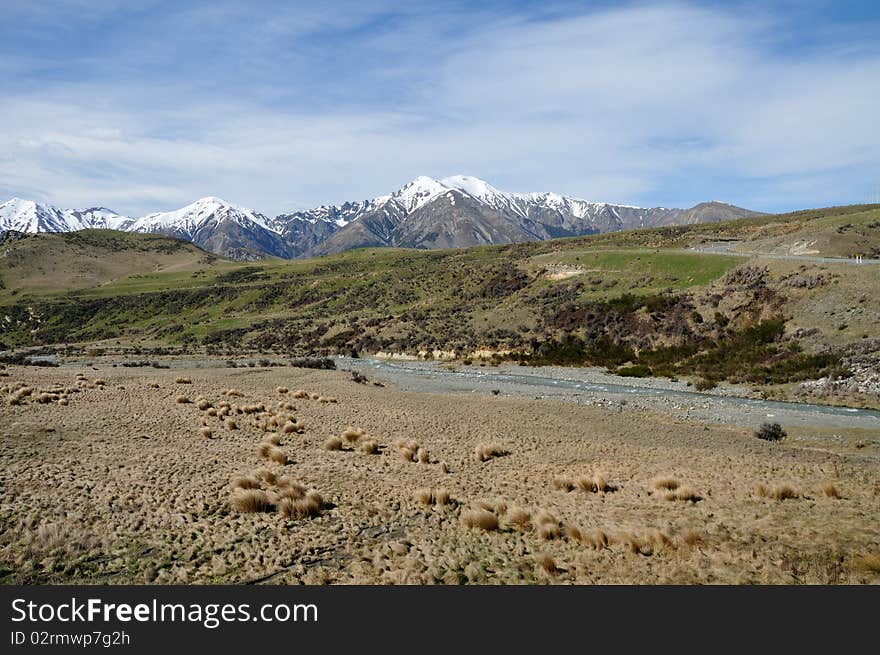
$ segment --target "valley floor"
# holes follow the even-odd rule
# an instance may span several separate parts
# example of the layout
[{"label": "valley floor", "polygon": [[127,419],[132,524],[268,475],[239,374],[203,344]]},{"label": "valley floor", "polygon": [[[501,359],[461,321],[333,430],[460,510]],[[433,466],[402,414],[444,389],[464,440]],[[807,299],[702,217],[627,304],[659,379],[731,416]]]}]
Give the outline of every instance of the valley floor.
[{"label": "valley floor", "polygon": [[[757,440],[749,427],[701,422],[639,407],[601,407],[487,393],[419,393],[354,382],[348,372],[282,368],[131,369],[102,366],[75,368],[7,367],[0,383],[7,388],[0,411],[0,570],[6,583],[545,583],[877,583],[880,579],[880,464],[875,446],[880,430],[859,430],[871,446],[859,449],[825,426],[796,426],[782,444]],[[329,445],[351,425],[368,433]]]}]

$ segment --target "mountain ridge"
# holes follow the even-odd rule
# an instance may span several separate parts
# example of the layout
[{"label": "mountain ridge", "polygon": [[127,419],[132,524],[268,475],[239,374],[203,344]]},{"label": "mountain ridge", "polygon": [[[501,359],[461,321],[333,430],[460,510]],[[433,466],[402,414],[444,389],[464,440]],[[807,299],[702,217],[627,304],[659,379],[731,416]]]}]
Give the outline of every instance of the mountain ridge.
[{"label": "mountain ridge", "polygon": [[188,241],[211,252],[235,259],[257,260],[269,256],[292,258],[324,255],[362,247],[449,248],[522,242],[660,226],[709,222],[762,215],[756,212],[713,200],[685,209],[658,207],[649,208],[585,200],[552,192],[514,193],[502,191],[478,177],[455,175],[438,180],[420,175],[396,191],[367,200],[349,201],[270,217],[210,195],[174,211],[152,213],[139,218],[127,217],[107,208],[65,209],[16,197],[0,205],[0,231],[41,232],[65,232],[93,228],[160,234]]}]

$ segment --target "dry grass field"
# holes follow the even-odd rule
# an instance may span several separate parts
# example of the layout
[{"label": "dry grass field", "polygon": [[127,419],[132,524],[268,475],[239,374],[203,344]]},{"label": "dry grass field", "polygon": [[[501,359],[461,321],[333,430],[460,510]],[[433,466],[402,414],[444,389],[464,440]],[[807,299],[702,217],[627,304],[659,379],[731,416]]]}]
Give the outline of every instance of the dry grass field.
[{"label": "dry grass field", "polygon": [[822,433],[811,432],[808,449],[796,433],[780,444],[757,440],[748,429],[677,422],[667,416],[634,410],[624,413],[566,403],[476,395],[412,394],[353,382],[346,373],[285,368],[160,370],[100,367],[39,369],[9,366],[0,378],[0,569],[4,583],[268,583],[272,584],[647,583],[878,583],[880,577],[880,464],[875,455],[823,446]]}]

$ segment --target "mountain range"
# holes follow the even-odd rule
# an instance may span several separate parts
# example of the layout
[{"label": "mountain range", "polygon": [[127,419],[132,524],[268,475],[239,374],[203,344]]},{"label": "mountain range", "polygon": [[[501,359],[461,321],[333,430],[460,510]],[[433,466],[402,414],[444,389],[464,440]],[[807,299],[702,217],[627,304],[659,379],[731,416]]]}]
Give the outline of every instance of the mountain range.
[{"label": "mountain range", "polygon": [[215,197],[206,197],[175,211],[149,214],[140,218],[126,217],[106,208],[67,209],[16,198],[0,204],[0,232],[65,232],[93,228],[160,234],[188,241],[216,254],[239,260],[261,259],[267,256],[290,258],[324,255],[362,247],[451,248],[520,242],[651,227],[731,220],[760,214],[718,201],[702,203],[688,209],[656,207],[650,208],[594,202],[547,192],[522,194],[501,191],[479,178],[458,175],[437,180],[422,175],[390,195],[269,217],[253,210],[237,206]]}]

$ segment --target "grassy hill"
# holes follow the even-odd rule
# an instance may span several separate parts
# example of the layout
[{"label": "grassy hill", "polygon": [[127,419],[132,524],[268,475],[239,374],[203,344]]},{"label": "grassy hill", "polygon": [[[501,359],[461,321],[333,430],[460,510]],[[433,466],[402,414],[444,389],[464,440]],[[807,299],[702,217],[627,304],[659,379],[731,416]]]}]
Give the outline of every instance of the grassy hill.
[{"label": "grassy hill", "polygon": [[0,341],[10,347],[109,340],[140,348],[167,345],[204,348],[221,353],[249,350],[267,353],[401,352],[434,355],[453,350],[463,359],[477,352],[513,352],[513,357],[534,363],[597,364],[632,375],[688,375],[709,382],[720,378],[763,385],[846,374],[847,348],[873,337],[880,322],[880,284],[877,267],[693,251],[723,241],[732,253],[804,253],[832,256],[880,252],[880,206],[855,206],[814,210],[721,223],[664,228],[522,244],[441,251],[366,249],[310,260],[272,260],[256,263],[227,262],[190,245],[156,236],[96,231],[31,237],[2,243],[0,305],[3,323]]}]

